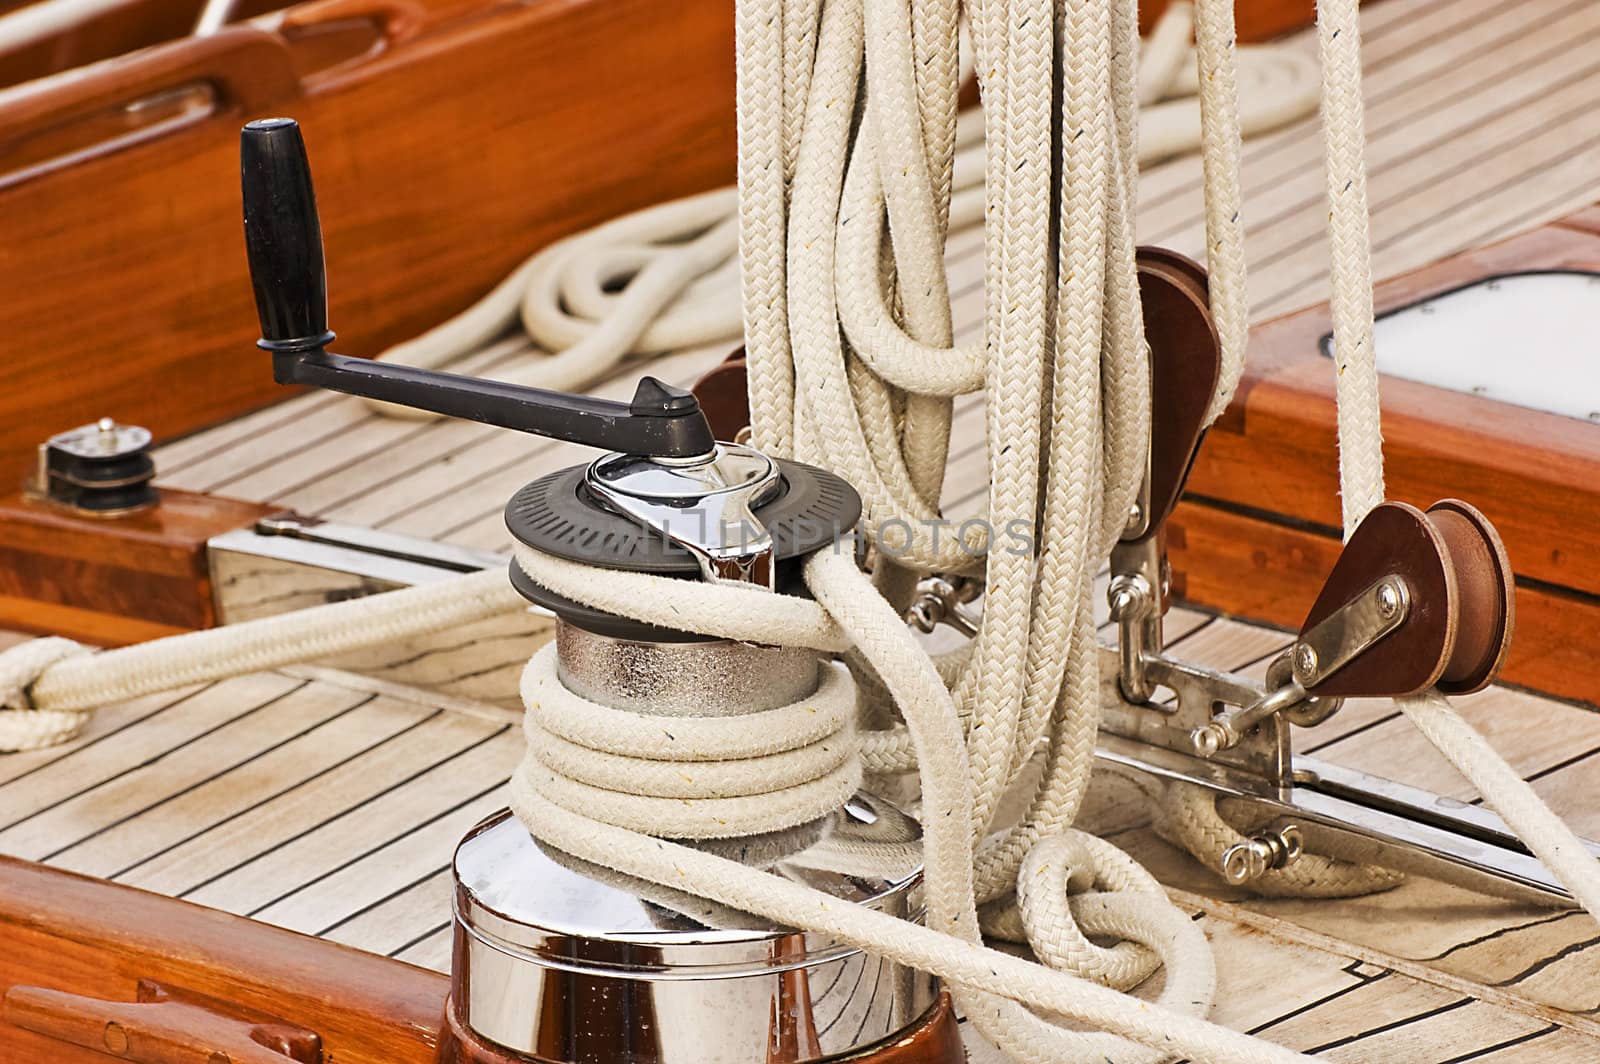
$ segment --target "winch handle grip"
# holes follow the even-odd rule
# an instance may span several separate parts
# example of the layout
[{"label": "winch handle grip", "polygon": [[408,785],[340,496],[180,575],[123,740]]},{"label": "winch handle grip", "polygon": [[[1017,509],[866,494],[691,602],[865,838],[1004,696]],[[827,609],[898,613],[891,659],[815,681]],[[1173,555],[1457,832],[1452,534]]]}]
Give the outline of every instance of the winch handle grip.
[{"label": "winch handle grip", "polygon": [[335,354],[325,350],[335,337],[327,323],[327,287],[321,228],[306,150],[299,124],[290,118],[271,118],[248,123],[241,133],[241,185],[247,254],[263,337],[257,345],[272,354],[275,381],[315,386],[606,450],[653,457],[692,458],[713,452],[716,440],[693,394],[649,376],[642,378],[631,401],[621,402]]}]

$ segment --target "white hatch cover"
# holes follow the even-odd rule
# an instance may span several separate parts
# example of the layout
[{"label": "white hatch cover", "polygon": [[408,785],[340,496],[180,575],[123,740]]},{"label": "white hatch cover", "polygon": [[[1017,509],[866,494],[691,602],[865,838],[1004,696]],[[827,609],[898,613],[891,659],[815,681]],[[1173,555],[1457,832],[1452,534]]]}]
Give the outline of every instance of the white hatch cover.
[{"label": "white hatch cover", "polygon": [[[1387,375],[1570,417],[1600,422],[1600,274],[1572,271],[1517,274],[1484,280],[1381,316],[1376,323],[1375,346],[1379,370]],[[1331,350],[1331,337],[1323,338],[1324,355]]]}]

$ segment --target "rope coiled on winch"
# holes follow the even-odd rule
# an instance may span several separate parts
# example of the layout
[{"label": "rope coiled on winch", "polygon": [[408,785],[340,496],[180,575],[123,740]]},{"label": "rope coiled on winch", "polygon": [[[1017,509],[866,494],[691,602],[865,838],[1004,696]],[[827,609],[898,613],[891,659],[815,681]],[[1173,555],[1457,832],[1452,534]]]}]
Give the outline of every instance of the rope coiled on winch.
[{"label": "rope coiled on winch", "polygon": [[[904,589],[903,570],[985,571],[988,589],[982,633],[970,658],[934,663],[848,555],[816,554],[804,569],[814,601],[587,567],[521,551],[517,562],[540,584],[578,602],[637,620],[710,635],[848,653],[872,671],[904,721],[886,736],[860,736],[866,763],[909,745],[921,775],[928,926],[845,904],[730,860],[654,836],[784,827],[816,814],[793,790],[816,785],[834,803],[859,770],[844,727],[774,752],[806,751],[762,789],[747,762],[773,755],[725,725],[709,726],[694,764],[727,764],[686,792],[641,739],[662,722],[641,717],[594,734],[579,719],[603,722],[594,705],[559,691],[548,652],[528,667],[531,754],[512,784],[515,809],[536,836],[580,859],[839,940],[947,978],[972,1021],[1017,1061],[1194,1059],[1240,1062],[1297,1060],[1289,1051],[1203,1021],[1216,981],[1204,936],[1123,854],[1070,828],[1086,786],[1099,697],[1088,579],[1119,533],[1143,470],[1149,389],[1132,268],[1136,73],[1133,9],[1121,0],[987,0],[967,4],[985,99],[986,333],[982,348],[955,348],[939,254],[955,200],[956,0],[743,0],[739,6],[742,271],[756,441],[771,452],[828,463],[863,488],[870,527],[902,522],[910,548],[878,563],[882,592]],[[40,668],[9,651],[17,701],[44,713],[292,661],[513,607],[511,591],[474,578]],[[1383,495],[1371,349],[1360,124],[1355,0],[1323,2],[1335,271],[1336,346],[1345,450],[1369,458],[1346,469],[1347,524]],[[1207,0],[1198,12],[1212,294],[1225,354],[1220,412],[1242,365],[1245,302],[1238,211],[1231,4]],[[1401,707],[1476,783],[1588,908],[1600,913],[1596,869],[1579,844],[1437,695]],[[937,519],[951,396],[982,386],[988,403],[991,533],[938,543],[916,530]],[[670,304],[672,284],[714,258],[729,236],[714,225],[626,304],[629,329]],[[1019,822],[992,824],[1001,796],[1042,751],[1043,771]],[[987,928],[1026,939],[1056,971],[980,945],[979,903]],[[1160,1005],[1112,991],[1144,978],[1158,960],[1168,969]],[[628,298],[579,280],[571,304],[617,308]],[[1014,517],[1029,531],[1027,548],[1011,554],[992,530]],[[624,275],[644,259],[610,259],[585,276]],[[752,809],[752,820],[715,824],[729,799]],[[621,325],[586,357],[619,358]],[[710,818],[677,820],[672,804],[710,806]],[[1032,1008],[1094,1029],[1080,1032],[1046,1023]]]},{"label": "rope coiled on winch", "polygon": [[821,818],[842,807],[861,786],[862,770],[855,746],[856,689],[846,668],[830,663],[820,663],[817,691],[790,705],[740,716],[702,717],[647,715],[608,707],[571,692],[558,676],[554,643],[535,654],[524,672],[522,683],[528,751],[521,769],[531,787],[556,804],[613,825],[670,838],[726,838],[776,832]]},{"label": "rope coiled on winch", "polygon": [[[1009,1048],[1021,1060],[1053,1061],[1078,1059],[1155,1060],[1177,1050],[1200,1060],[1250,1062],[1298,1059],[1295,1055],[1175,1010],[1208,1007],[1216,976],[1203,933],[1107,843],[1076,832],[1062,832],[1039,854],[1032,872],[1042,888],[1025,898],[1020,919],[1050,934],[1060,956],[1077,956],[1072,973],[1054,972],[980,946],[973,889],[971,784],[961,723],[948,689],[915,639],[847,553],[820,552],[806,561],[806,581],[816,600],[791,599],[784,612],[805,633],[845,634],[905,709],[907,727],[919,753],[925,814],[924,833],[927,930],[808,890],[741,863],[648,835],[616,827],[590,809],[552,801],[540,788],[533,751],[512,781],[512,806],[535,836],[577,858],[820,933],[934,973],[970,990],[963,997],[974,1022],[1004,1024],[1019,1033]],[[735,608],[758,611],[774,597],[742,588],[720,587],[635,573],[598,570],[523,550],[517,559],[539,583],[555,592],[656,625],[666,620],[691,631],[700,619],[728,622],[703,606],[709,590]],[[1069,944],[1087,934],[1126,934],[1171,967],[1167,990],[1157,1006],[1113,993],[1094,981],[1128,972],[1128,950],[1076,950]],[[1116,1032],[1117,1036],[1062,1030],[1033,1018],[1015,999]],[[1049,891],[1058,869],[1071,866],[1066,875],[1084,891],[1067,909]],[[1082,912],[1081,934],[1075,937],[1060,926],[1063,913]],[[1122,1035],[1162,1049],[1130,1051]],[[548,665],[537,660],[529,667],[539,683]]]}]

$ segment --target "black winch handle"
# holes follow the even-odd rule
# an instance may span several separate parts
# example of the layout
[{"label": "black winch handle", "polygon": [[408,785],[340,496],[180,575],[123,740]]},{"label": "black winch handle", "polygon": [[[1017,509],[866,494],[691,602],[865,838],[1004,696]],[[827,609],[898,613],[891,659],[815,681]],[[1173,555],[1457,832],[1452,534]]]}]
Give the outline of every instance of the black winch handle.
[{"label": "black winch handle", "polygon": [[241,133],[241,178],[245,235],[250,269],[263,336],[258,345],[272,354],[275,381],[310,385],[612,451],[655,457],[689,458],[709,454],[715,447],[712,431],[694,395],[649,376],[641,378],[631,402],[620,402],[339,355],[325,350],[336,335],[327,328],[327,286],[321,229],[305,146],[298,122],[285,117],[250,122]]}]

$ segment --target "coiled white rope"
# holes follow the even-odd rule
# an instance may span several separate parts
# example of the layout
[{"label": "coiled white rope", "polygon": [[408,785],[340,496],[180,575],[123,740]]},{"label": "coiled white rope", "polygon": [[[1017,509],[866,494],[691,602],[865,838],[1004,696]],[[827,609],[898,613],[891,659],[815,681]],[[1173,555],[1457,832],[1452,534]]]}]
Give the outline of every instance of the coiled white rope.
[{"label": "coiled white rope", "polygon": [[[501,379],[546,388],[581,390],[611,374],[623,360],[735,340],[747,326],[729,293],[738,283],[738,195],[726,188],[651,207],[550,245],[532,256],[479,302],[441,325],[378,356],[385,360],[436,369],[478,350],[518,325],[530,340],[530,356],[502,373]],[[1238,140],[1231,123],[1205,122],[1204,98],[1233,91],[1231,9],[1213,11],[1200,25],[1210,28],[1226,13],[1227,27],[1199,36],[1200,65],[1189,37],[1196,21],[1189,3],[1170,5],[1145,43],[1137,94],[1144,107],[1135,152],[1145,163],[1201,149],[1205,158],[1209,203],[1219,204],[1208,218],[1212,257],[1243,255],[1237,215],[1237,184],[1230,203],[1224,196]],[[882,90],[871,95],[873,134],[850,178],[849,202],[866,205],[882,197],[881,181],[926,188],[931,176],[939,186],[936,204],[902,194],[888,197],[895,212],[939,210],[943,228],[966,228],[985,217],[983,117],[975,111],[950,124],[956,97],[936,89],[937,77],[895,78],[880,64],[866,74]],[[840,262],[840,287],[854,287],[869,301],[840,303],[842,325],[877,374],[903,388],[908,379],[945,396],[979,389],[983,359],[974,351],[949,351],[948,318],[941,271],[932,270],[921,280],[938,286],[905,307],[934,340],[913,339],[886,328],[890,309],[873,303],[878,285],[860,285],[878,269],[879,232],[860,225]],[[1310,114],[1317,101],[1316,63],[1296,48],[1269,44],[1238,48],[1237,77],[1243,89],[1238,130],[1248,137]],[[902,61],[915,48],[919,68],[954,76],[955,49],[930,49],[930,25],[939,19],[941,40],[953,39],[949,4],[912,5],[911,19],[886,17],[881,7],[867,6],[874,36],[893,33]],[[897,262],[937,264],[930,216],[899,218],[892,228]],[[1243,310],[1225,317],[1223,329],[1233,380],[1243,360]],[[787,113],[781,134],[790,171],[802,124],[796,108]],[[930,106],[946,110],[938,142],[928,141],[915,114]],[[785,65],[786,93],[810,82],[809,63]],[[913,136],[942,159],[938,174],[928,175],[923,151],[907,153]],[[889,158],[913,160],[905,167],[879,168],[870,154],[880,139]],[[375,408],[397,417],[430,418],[428,412],[378,403]],[[794,32],[804,33],[805,18],[786,7]],[[911,34],[912,21],[925,20],[922,34]],[[1242,275],[1212,266],[1221,279]]]},{"label": "coiled white rope", "polygon": [[40,708],[32,688],[49,668],[69,658],[92,653],[91,649],[64,638],[51,637],[27,641],[0,653],[0,727],[0,753],[37,749],[68,741],[79,734],[91,715],[90,708]]},{"label": "coiled white rope", "polygon": [[795,703],[763,712],[731,717],[651,716],[610,708],[570,692],[558,676],[553,642],[533,656],[521,681],[529,752],[523,766],[529,785],[549,801],[610,824],[671,838],[729,838],[779,831],[822,817],[842,807],[861,785],[862,773],[854,742],[856,708],[855,685],[842,665],[822,664],[817,691]]},{"label": "coiled white rope", "polygon": [[[512,782],[513,807],[536,836],[575,857],[737,909],[820,932],[943,977],[960,987],[969,1019],[1000,1034],[1014,1059],[1040,1062],[1084,1059],[1157,1060],[1178,1053],[1200,1060],[1246,1062],[1302,1059],[1295,1054],[1210,1024],[1181,1010],[1209,1008],[1216,976],[1202,931],[1170,906],[1154,880],[1105,842],[1076,832],[1062,833],[1030,857],[1020,919],[1040,930],[1045,949],[1067,969],[1061,973],[980,946],[973,886],[971,786],[960,722],[948,690],[903,623],[847,555],[823,551],[807,562],[806,580],[821,606],[850,637],[902,705],[922,763],[928,929],[830,898],[737,862],[658,838],[617,827],[591,806],[552,799],[541,784],[544,760],[533,747]],[[557,563],[525,551],[518,558],[538,568],[538,580],[560,595],[579,594],[630,605],[625,615],[657,623],[695,612],[703,585]],[[1155,1005],[1114,993],[1098,982],[1144,978],[1153,966],[1146,948],[1169,967],[1168,985]],[[1045,1023],[1014,1003],[1020,1001],[1116,1035],[1070,1031]],[[530,663],[530,687],[556,682],[547,662]],[[1083,936],[1111,935],[1141,945],[1103,948]],[[1133,1051],[1122,1039],[1130,1038],[1152,1048]],[[754,602],[769,596],[727,589]],[[1061,926],[1068,913],[1077,932]],[[1057,890],[1071,880],[1074,894]],[[795,810],[790,825],[807,813]]]},{"label": "coiled white rope", "polygon": [[[624,792],[610,757],[643,759],[640,746],[563,734],[590,707],[562,703],[545,658],[529,666],[532,752],[513,783],[515,808],[537,835],[580,859],[842,940],[947,978],[974,1024],[1017,1061],[1191,1059],[1251,1062],[1299,1058],[1180,1010],[1208,1008],[1216,976],[1202,935],[1112,848],[1070,830],[1086,782],[1098,707],[1088,579],[1119,530],[1141,474],[1149,395],[1130,254],[1135,125],[1131,9],[1117,0],[1057,6],[1048,0],[988,0],[967,5],[985,97],[986,343],[980,352],[950,350],[947,301],[937,266],[918,259],[941,248],[953,198],[955,0],[905,6],[897,0],[744,0],[740,7],[741,249],[756,439],[769,450],[827,461],[862,486],[870,522],[907,521],[907,568],[986,568],[984,629],[971,656],[940,667],[918,648],[891,605],[845,555],[818,554],[806,566],[815,604],[729,588],[598,571],[521,551],[518,562],[544,586],[610,612],[703,633],[856,654],[898,706],[923,785],[928,928],[846,905],[748,867],[589,815]],[[35,710],[79,705],[312,656],[512,608],[499,573],[401,593],[50,666],[23,688]],[[1020,515],[1029,542],[1013,555],[997,535],[940,545],[909,519],[935,518],[950,394],[981,383],[989,400],[991,519]],[[1210,113],[1208,249],[1219,321],[1244,294],[1228,191],[1237,154],[1227,4],[1210,1],[1199,10],[1202,104]],[[1594,906],[1593,863],[1501,761],[1484,761],[1481,740],[1432,698],[1406,710],[1459,763],[1585,903]],[[1329,0],[1323,13],[1329,94],[1330,156],[1361,150],[1342,108],[1359,107],[1353,0]],[[1361,249],[1334,268],[1342,343],[1361,317],[1359,300],[1338,298],[1338,285],[1371,284],[1354,221],[1366,222],[1348,156],[1330,162],[1337,247]],[[1000,795],[1042,747],[1045,770],[1021,821],[991,826]],[[1050,969],[980,946],[978,904],[996,926],[1020,926]],[[939,381],[891,371],[895,344],[919,345],[948,362]],[[1169,969],[1162,1004],[1151,1005],[1112,990],[1148,973],[1154,956]],[[687,796],[690,803],[754,799],[737,764],[716,787]],[[659,809],[626,809],[619,821],[661,831]],[[1044,1022],[1031,1007],[1093,1028],[1079,1032]],[[770,813],[770,826],[811,814],[810,807]],[[1381,468],[1363,484],[1362,497],[1381,498]],[[1348,431],[1377,433],[1375,411]],[[665,783],[649,799],[685,800]],[[1125,944],[1102,947],[1085,936],[1108,935]],[[735,745],[733,761],[766,756]],[[563,790],[557,775],[591,790]]]}]

